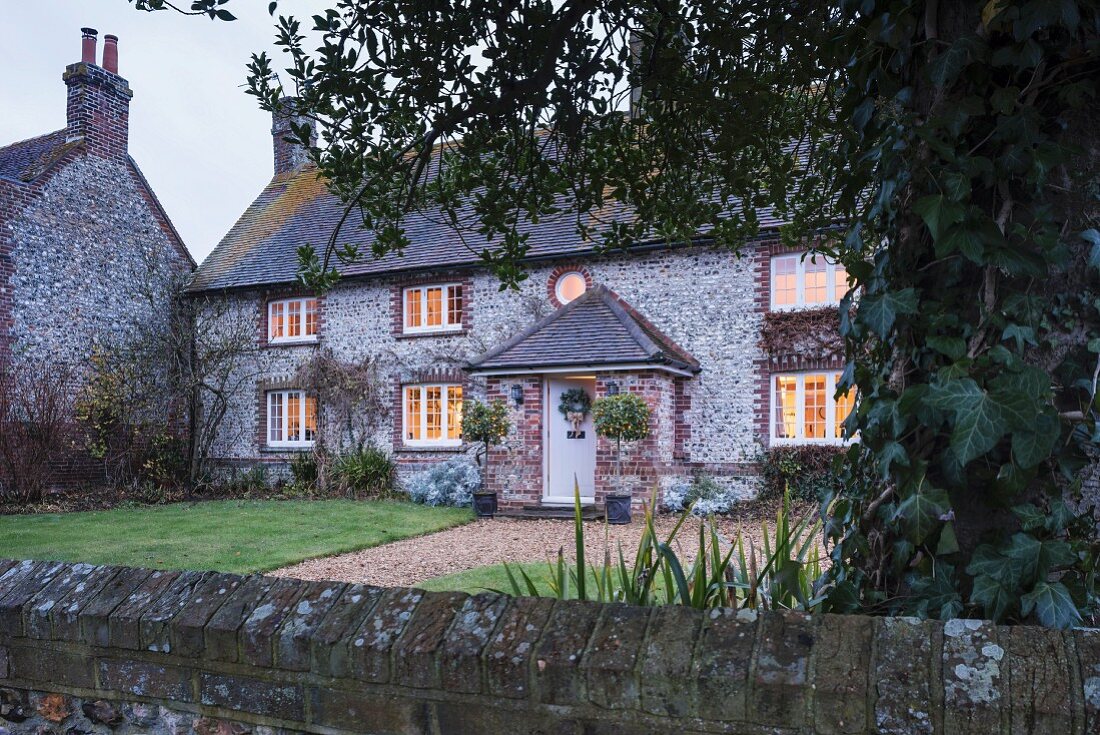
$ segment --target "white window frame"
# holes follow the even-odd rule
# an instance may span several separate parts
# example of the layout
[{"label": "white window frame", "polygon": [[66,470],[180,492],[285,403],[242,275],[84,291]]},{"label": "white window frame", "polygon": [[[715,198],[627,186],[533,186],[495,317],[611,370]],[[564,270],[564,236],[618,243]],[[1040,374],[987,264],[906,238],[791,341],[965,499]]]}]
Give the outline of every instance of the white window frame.
[{"label": "white window frame", "polygon": [[[268,328],[268,343],[276,344],[314,343],[318,341],[318,334],[320,326],[320,302],[316,297],[309,296],[273,300],[268,302],[267,310]],[[273,313],[277,305],[282,306],[284,314],[283,319],[284,326],[289,331],[289,321],[288,317],[290,304],[298,303],[300,311],[300,318],[302,334],[293,336],[277,336],[273,334],[274,324]],[[306,315],[307,311],[307,305],[310,301],[314,302],[315,308],[317,331],[311,335],[305,334],[307,321]]]},{"label": "white window frame", "polygon": [[575,276],[579,277],[584,285],[584,289],[580,295],[575,298],[578,298],[588,291],[588,280],[583,272],[576,270],[571,270],[560,274],[555,280],[554,287],[554,294],[559,304],[564,305],[569,303],[573,300],[567,301],[562,297],[562,287],[566,279],[571,276]]},{"label": "white window frame", "polygon": [[[277,448],[305,449],[314,447],[316,442],[316,433],[320,426],[315,426],[314,439],[306,439],[306,431],[307,403],[310,396],[306,391],[298,389],[287,389],[266,391],[265,399],[266,405],[265,437],[267,446]],[[272,435],[274,411],[273,406],[276,395],[282,398],[282,436],[287,437],[286,409],[293,394],[299,397],[299,417],[302,439],[298,440],[273,440]],[[319,414],[319,404],[315,410]],[[319,416],[315,416],[315,421],[319,420]]]},{"label": "white window frame", "polygon": [[[838,264],[833,260],[819,253],[815,254],[795,253],[775,256],[771,257],[769,278],[771,307],[772,311],[786,311],[819,307],[839,304],[841,300],[836,298],[836,279]],[[828,298],[824,301],[807,303],[805,299],[806,273],[806,264],[817,258],[823,259],[826,266],[826,291]],[[776,292],[777,264],[782,261],[791,261],[795,262],[796,295],[794,304],[776,304]]]},{"label": "white window frame", "polygon": [[[834,369],[773,373],[769,376],[770,384],[769,425],[770,441],[772,445],[832,445],[843,446],[855,441],[857,437],[847,438],[827,435],[836,432],[836,417],[837,401],[835,396],[837,383],[841,373]],[[825,375],[826,414],[825,421],[827,436],[823,438],[805,438],[805,380],[807,376]],[[796,430],[796,437],[782,437],[778,435],[778,423],[779,392],[777,388],[777,378],[796,378],[796,407],[798,419],[795,424]]]},{"label": "white window frame", "polygon": [[[401,385],[402,423],[402,435],[403,445],[407,447],[460,447],[463,443],[460,426],[458,439],[449,439],[448,410],[450,391],[456,388],[463,391],[463,400],[465,400],[465,387],[459,383],[417,383]],[[440,428],[441,439],[410,439],[408,435],[410,426],[409,418],[410,414],[407,393],[411,389],[418,389],[420,394],[419,407],[419,424],[423,434],[427,434],[427,390],[431,388],[441,388],[441,396],[442,406]]]},{"label": "white window frame", "polygon": [[[465,313],[469,294],[463,283],[457,282],[437,283],[408,286],[402,289],[401,306],[401,320],[403,334],[419,334],[442,333],[460,331],[463,327],[462,317]],[[443,308],[442,313],[443,323],[438,326],[427,325],[428,311],[428,290],[438,288],[442,289]],[[409,291],[420,290],[420,326],[409,326],[407,308]],[[455,287],[462,290],[462,311],[457,322],[451,322],[450,304],[452,292]]]}]

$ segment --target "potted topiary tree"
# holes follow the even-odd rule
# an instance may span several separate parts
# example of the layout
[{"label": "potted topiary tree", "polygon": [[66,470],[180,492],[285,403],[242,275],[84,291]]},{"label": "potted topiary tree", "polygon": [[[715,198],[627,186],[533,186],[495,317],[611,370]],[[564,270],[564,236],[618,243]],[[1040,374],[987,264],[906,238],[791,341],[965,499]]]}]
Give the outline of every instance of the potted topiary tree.
[{"label": "potted topiary tree", "polygon": [[497,513],[497,493],[488,489],[488,458],[491,447],[502,442],[510,428],[506,403],[500,399],[495,399],[487,404],[476,400],[465,401],[463,406],[462,429],[464,440],[481,444],[474,458],[482,468],[482,486],[473,496],[475,516],[492,518]]},{"label": "potted topiary tree", "polygon": [[593,424],[598,435],[614,440],[616,445],[616,473],[617,479],[615,491],[606,497],[605,510],[608,522],[612,524],[625,524],[631,521],[630,511],[631,495],[622,487],[622,467],[621,446],[624,441],[631,442],[643,439],[648,436],[650,412],[648,404],[639,396],[629,393],[622,393],[598,398],[593,405]]}]

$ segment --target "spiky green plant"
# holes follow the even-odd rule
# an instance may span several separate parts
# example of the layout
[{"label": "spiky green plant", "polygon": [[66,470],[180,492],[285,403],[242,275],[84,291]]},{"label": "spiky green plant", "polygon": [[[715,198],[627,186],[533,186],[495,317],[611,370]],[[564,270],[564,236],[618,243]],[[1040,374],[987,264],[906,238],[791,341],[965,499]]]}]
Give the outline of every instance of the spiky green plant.
[{"label": "spiky green plant", "polygon": [[[656,489],[643,511],[644,529],[632,563],[628,562],[620,543],[617,547],[617,558],[613,564],[606,523],[603,565],[585,565],[585,532],[581,514],[579,487],[575,484],[574,526],[577,562],[568,564],[560,548],[555,562],[548,562],[546,585],[550,597],[605,602],[615,601],[644,606],[680,604],[703,610],[717,607],[817,610],[823,597],[813,586],[821,574],[819,538],[821,523],[809,516],[792,522],[789,493],[778,511],[774,528],[763,522],[762,548],[758,550],[750,536],[747,546],[741,529],[730,541],[723,540],[712,518],[699,520],[697,555],[686,571],[672,545],[690,515],[691,507],[685,509],[665,541],[658,538],[652,509],[656,506]],[[525,571],[503,564],[513,595],[540,596],[539,588]]]}]

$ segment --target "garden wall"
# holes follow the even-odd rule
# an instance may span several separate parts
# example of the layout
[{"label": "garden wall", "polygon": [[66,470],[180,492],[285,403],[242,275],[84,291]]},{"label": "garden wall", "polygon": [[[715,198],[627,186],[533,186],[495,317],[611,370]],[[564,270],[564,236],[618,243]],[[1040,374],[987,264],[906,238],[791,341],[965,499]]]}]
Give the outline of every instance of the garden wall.
[{"label": "garden wall", "polygon": [[220,733],[272,732],[633,734],[648,733],[1079,733],[1100,731],[1100,631],[1059,632],[1027,627],[1005,628],[973,621],[921,622],[907,619],[714,612],[446,593],[194,572],[166,572],[41,562],[0,562],[0,733]]}]

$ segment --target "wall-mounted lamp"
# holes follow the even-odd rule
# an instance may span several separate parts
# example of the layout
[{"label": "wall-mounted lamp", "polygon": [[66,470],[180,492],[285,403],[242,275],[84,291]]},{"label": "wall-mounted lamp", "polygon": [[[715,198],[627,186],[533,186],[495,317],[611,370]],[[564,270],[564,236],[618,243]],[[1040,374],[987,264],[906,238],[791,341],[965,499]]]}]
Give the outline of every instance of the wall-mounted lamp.
[{"label": "wall-mounted lamp", "polygon": [[608,396],[614,396],[619,394],[620,390],[618,383],[614,381],[609,381],[607,384],[606,392]]},{"label": "wall-mounted lamp", "polygon": [[510,394],[512,401],[515,406],[522,406],[524,403],[524,395],[523,386],[519,384],[512,384],[510,390]]}]

